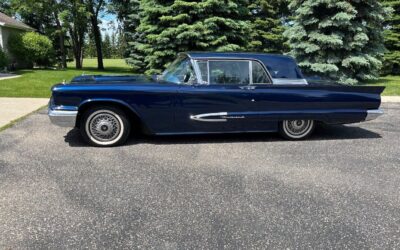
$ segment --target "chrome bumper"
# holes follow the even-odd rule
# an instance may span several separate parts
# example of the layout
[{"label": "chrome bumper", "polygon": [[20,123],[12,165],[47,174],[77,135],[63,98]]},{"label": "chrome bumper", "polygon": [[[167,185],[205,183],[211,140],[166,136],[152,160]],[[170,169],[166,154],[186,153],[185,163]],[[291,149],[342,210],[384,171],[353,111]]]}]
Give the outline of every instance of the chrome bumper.
[{"label": "chrome bumper", "polygon": [[375,110],[369,110],[367,111],[367,115],[365,121],[369,121],[377,119],[378,117],[384,114],[384,111],[381,109],[377,109]]},{"label": "chrome bumper", "polygon": [[78,112],[78,111],[55,110],[54,110],[48,109],[48,115],[52,123],[59,126],[64,127],[75,127],[76,123],[76,120]]}]

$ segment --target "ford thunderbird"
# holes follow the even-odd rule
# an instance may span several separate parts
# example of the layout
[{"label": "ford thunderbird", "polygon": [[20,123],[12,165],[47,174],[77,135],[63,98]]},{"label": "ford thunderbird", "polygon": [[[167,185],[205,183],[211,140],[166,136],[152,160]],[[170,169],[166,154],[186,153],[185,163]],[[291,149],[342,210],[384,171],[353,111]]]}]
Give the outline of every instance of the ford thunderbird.
[{"label": "ford thunderbird", "polygon": [[243,53],[206,53],[194,52],[180,54],[161,75],[152,77],[140,76],[115,76],[85,75],[76,77],[69,83],[61,83],[52,87],[52,95],[49,105],[48,115],[53,123],[61,126],[79,128],[84,139],[90,144],[96,146],[113,146],[123,144],[132,132],[141,132],[157,135],[262,132],[278,132],[285,138],[292,140],[304,139],[310,136],[318,123],[337,124],[355,123],[372,120],[384,113],[380,108],[383,87],[345,86],[337,84],[308,83],[292,57],[278,55]]}]

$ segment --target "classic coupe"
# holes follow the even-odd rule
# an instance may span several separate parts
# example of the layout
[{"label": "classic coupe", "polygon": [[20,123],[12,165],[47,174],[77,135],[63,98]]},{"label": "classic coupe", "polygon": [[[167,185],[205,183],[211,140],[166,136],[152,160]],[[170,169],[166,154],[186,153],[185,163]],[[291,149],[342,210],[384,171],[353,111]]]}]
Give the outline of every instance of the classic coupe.
[{"label": "classic coupe", "polygon": [[380,108],[383,87],[345,86],[338,84],[326,84],[307,82],[293,58],[280,55],[245,53],[220,53],[195,52],[179,54],[177,58],[161,75],[152,77],[140,76],[117,76],[85,75],[76,77],[69,83],[58,84],[52,87],[52,96],[49,104],[48,115],[53,123],[61,126],[79,128],[84,139],[90,144],[96,146],[113,146],[123,144],[131,132],[142,132],[155,135],[263,132],[279,132],[285,139],[300,140],[309,137],[318,123],[337,124],[355,123],[372,120],[384,113]]}]

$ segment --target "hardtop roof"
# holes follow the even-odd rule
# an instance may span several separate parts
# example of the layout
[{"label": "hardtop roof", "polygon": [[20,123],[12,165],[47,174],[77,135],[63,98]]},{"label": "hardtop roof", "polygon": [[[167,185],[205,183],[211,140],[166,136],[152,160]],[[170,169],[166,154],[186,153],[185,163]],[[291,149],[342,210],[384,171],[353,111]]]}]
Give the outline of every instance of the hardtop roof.
[{"label": "hardtop roof", "polygon": [[216,58],[235,58],[252,59],[256,59],[260,60],[267,59],[284,59],[295,60],[291,57],[286,55],[274,54],[261,53],[243,52],[186,52],[182,53],[187,55],[191,58],[195,59]]}]

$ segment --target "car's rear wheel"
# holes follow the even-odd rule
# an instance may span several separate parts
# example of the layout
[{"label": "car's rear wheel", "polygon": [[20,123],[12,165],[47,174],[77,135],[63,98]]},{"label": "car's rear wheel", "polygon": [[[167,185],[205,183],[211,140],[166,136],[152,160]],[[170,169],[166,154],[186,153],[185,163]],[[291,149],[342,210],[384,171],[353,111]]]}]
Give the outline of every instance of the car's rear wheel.
[{"label": "car's rear wheel", "polygon": [[109,106],[103,106],[91,108],[84,113],[81,122],[80,130],[83,137],[88,143],[94,146],[104,147],[108,147],[120,145],[124,143],[127,139],[129,135],[131,126],[130,122],[127,118],[126,114],[121,110],[117,108]]},{"label": "car's rear wheel", "polygon": [[286,120],[280,123],[280,125],[279,130],[281,135],[285,138],[291,140],[300,140],[305,139],[311,135],[315,127],[315,122],[312,120]]}]

